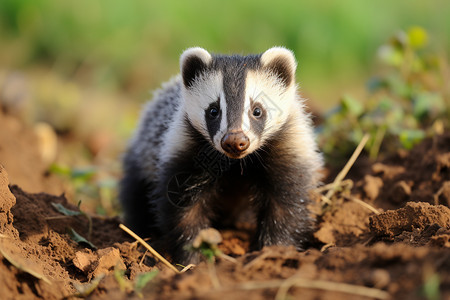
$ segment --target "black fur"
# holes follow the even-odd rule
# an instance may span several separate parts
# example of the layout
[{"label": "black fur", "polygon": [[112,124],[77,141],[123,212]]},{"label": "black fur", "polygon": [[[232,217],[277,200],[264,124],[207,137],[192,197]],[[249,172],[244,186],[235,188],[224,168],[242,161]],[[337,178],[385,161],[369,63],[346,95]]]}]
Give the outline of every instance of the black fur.
[{"label": "black fur", "polygon": [[[212,140],[214,136],[220,128],[221,119],[223,114],[220,109],[220,108],[219,98],[217,101],[213,103],[206,109],[205,114],[205,118],[207,127],[211,140]],[[215,118],[210,118],[209,113],[212,108],[216,108],[219,112],[218,116]]]},{"label": "black fur", "polygon": [[207,69],[207,65],[198,57],[194,56],[189,56],[191,57],[187,57],[182,68],[182,72],[183,82],[185,86],[189,88],[193,83],[198,76]]},{"label": "black fur", "polygon": [[283,83],[285,86],[289,86],[290,84],[293,80],[293,73],[294,73],[288,61],[287,62],[284,58],[278,57],[280,58],[275,58],[270,64],[266,66],[266,68],[273,72]]}]

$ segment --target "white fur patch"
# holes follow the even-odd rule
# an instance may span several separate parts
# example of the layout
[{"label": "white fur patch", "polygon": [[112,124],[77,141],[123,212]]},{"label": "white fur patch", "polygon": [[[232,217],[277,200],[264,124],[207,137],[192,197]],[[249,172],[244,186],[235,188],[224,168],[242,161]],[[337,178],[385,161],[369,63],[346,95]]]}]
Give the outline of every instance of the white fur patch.
[{"label": "white fur patch", "polygon": [[189,89],[182,87],[183,108],[192,124],[204,137],[209,139],[209,135],[205,119],[205,111],[211,103],[216,102],[223,93],[222,75],[219,71],[214,73],[209,73],[205,76],[201,76],[197,78],[195,84]]},{"label": "white fur patch", "polygon": [[[289,115],[294,107],[297,100],[296,95],[296,86],[292,85],[286,89],[278,80],[275,76],[263,71],[249,71],[246,80],[246,86],[245,97],[246,105],[243,117],[244,117],[244,131],[250,139],[250,146],[247,151],[250,153],[262,146],[266,140],[276,133],[285,123]],[[266,110],[267,114],[265,128],[260,141],[257,136],[248,130],[250,122],[249,118],[250,102],[250,98],[260,106]]]},{"label": "white fur patch", "polygon": [[273,47],[264,52],[261,57],[261,62],[263,66],[267,65],[275,59],[280,58],[284,59],[287,63],[288,62],[292,69],[292,70],[294,74],[297,66],[297,64],[293,52],[283,47]]}]

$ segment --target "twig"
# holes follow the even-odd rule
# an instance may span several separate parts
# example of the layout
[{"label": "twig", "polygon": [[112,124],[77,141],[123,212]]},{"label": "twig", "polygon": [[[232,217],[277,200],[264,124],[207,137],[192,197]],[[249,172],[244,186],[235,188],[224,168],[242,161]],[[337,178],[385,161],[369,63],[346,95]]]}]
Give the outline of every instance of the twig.
[{"label": "twig", "polygon": [[[444,185],[437,191],[439,192],[437,192],[433,195],[434,199],[434,205],[439,205],[439,198],[442,193],[443,193],[444,189]],[[450,201],[448,204],[450,205]]]},{"label": "twig", "polygon": [[261,261],[262,261],[268,257],[271,253],[269,252],[265,252],[263,253],[242,267],[244,271],[249,269],[254,265]]},{"label": "twig", "polygon": [[380,212],[375,208],[369,204],[353,196],[348,196],[350,197],[344,197],[355,202],[368,209],[378,215]]},{"label": "twig", "polygon": [[164,264],[177,273],[181,272],[177,269],[156,251],[147,243],[145,241],[123,224],[120,224],[119,227],[130,235],[143,245],[144,247]]},{"label": "twig", "polygon": [[[314,191],[317,193],[321,193],[329,190],[333,188],[334,182],[331,183],[317,187]],[[341,184],[339,185],[344,186],[350,186],[350,188],[353,184],[353,181],[350,179],[345,179],[347,180],[342,180]]]},{"label": "twig", "polygon": [[141,266],[143,262],[143,261],[145,258],[148,251],[148,250],[147,248],[141,259],[139,263],[139,266]]},{"label": "twig", "polygon": [[243,283],[235,286],[228,287],[228,289],[252,290],[259,289],[279,288],[275,299],[285,299],[285,298],[290,287],[298,287],[308,289],[315,289],[336,292],[340,292],[355,295],[378,299],[385,299],[389,298],[389,293],[379,289],[366,287],[364,286],[336,282],[323,280],[316,280],[301,278],[295,276],[285,280],[274,280]]},{"label": "twig", "polygon": [[190,264],[186,266],[179,272],[182,273],[183,273],[195,267],[196,265],[194,264]]},{"label": "twig", "polygon": [[320,252],[323,252],[332,247],[336,246],[335,243],[329,243],[327,244],[322,247],[321,246]]},{"label": "twig", "polygon": [[365,134],[359,144],[350,158],[344,167],[340,172],[335,179],[333,183],[333,187],[329,190],[325,196],[326,198],[331,199],[336,190],[336,189],[345,177],[352,166],[360,154],[368,140],[370,136],[369,134]]},{"label": "twig", "polygon": [[228,261],[233,263],[237,263],[237,260],[233,257],[230,256],[223,253],[222,252],[219,256],[219,257],[224,259]]},{"label": "twig", "polygon": [[275,300],[279,300],[286,299],[287,294],[290,288],[294,286],[297,287],[323,290],[335,292],[339,292],[372,298],[381,299],[387,299],[390,295],[384,291],[379,289],[356,285],[322,280],[314,280],[303,278],[296,277],[292,277],[282,282],[276,295]]},{"label": "twig", "polygon": [[61,215],[59,216],[54,216],[46,217],[45,220],[54,220],[61,219],[70,218],[73,216]]},{"label": "twig", "polygon": [[327,204],[330,205],[332,204],[332,201],[330,199],[323,195],[321,195],[321,201],[322,201]]}]

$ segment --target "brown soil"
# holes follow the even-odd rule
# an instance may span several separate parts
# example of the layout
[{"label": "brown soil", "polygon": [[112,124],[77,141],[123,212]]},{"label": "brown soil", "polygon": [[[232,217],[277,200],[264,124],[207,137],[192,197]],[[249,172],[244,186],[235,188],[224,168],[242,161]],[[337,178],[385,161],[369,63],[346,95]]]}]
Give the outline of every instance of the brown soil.
[{"label": "brown soil", "polygon": [[[53,299],[70,298],[84,288],[97,281],[98,285],[88,297],[92,299],[118,299],[142,297],[152,299],[329,299],[375,299],[379,298],[402,299],[450,299],[450,174],[450,133],[426,140],[409,152],[400,152],[388,159],[367,166],[353,174],[362,174],[351,189],[338,194],[320,217],[316,234],[317,246],[301,253],[290,247],[269,247],[257,252],[248,252],[248,233],[240,231],[222,231],[224,241],[219,246],[225,254],[235,257],[236,262],[220,258],[212,265],[205,262],[182,274],[176,274],[153,258],[119,228],[120,219],[92,216],[92,231],[90,235],[88,218],[84,215],[65,217],[52,204],[60,204],[69,209],[78,211],[77,207],[69,203],[57,184],[52,187],[51,179],[33,156],[33,135],[18,123],[11,125],[14,120],[0,116],[0,161],[6,168],[0,167],[0,265],[1,299]],[[140,273],[160,269],[157,276],[139,293],[133,286]],[[67,234],[69,227],[86,238],[97,248],[82,243],[78,244]],[[364,201],[379,210],[379,215],[360,204],[355,198]],[[9,185],[8,172],[12,183],[20,185]]]}]

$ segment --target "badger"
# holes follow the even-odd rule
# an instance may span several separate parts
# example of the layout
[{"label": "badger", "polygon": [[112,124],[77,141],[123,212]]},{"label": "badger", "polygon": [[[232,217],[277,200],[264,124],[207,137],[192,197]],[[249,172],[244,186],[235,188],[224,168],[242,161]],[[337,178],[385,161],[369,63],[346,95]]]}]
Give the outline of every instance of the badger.
[{"label": "badger", "polygon": [[195,252],[189,251],[187,247],[201,230],[208,227],[219,227],[235,220],[241,212],[247,209],[254,213],[255,231],[252,246],[257,249],[270,245],[293,245],[300,251],[310,246],[315,219],[309,207],[311,201],[308,191],[317,186],[320,180],[319,170],[323,162],[315,140],[311,117],[305,110],[304,100],[298,96],[295,78],[297,64],[292,51],[282,47],[275,47],[257,55],[221,55],[211,54],[203,48],[196,47],[185,50],[180,57],[180,74],[162,86],[143,110],[137,130],[123,158],[123,175],[119,195],[124,210],[125,220],[140,236],[149,237],[170,255],[174,262],[185,264],[198,262],[200,258]]}]

